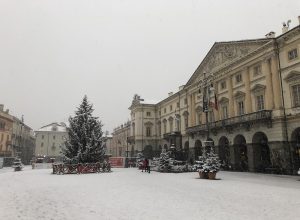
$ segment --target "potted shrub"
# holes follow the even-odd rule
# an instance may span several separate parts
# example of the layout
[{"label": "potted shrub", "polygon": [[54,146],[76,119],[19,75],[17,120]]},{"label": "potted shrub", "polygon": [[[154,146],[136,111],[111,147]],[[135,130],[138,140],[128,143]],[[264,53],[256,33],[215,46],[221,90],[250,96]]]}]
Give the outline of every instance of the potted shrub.
[{"label": "potted shrub", "polygon": [[204,172],[206,172],[208,176],[209,179],[215,179],[216,175],[216,174],[220,169],[221,164],[218,157],[215,153],[211,152],[207,154],[207,156],[204,161],[203,168]]}]

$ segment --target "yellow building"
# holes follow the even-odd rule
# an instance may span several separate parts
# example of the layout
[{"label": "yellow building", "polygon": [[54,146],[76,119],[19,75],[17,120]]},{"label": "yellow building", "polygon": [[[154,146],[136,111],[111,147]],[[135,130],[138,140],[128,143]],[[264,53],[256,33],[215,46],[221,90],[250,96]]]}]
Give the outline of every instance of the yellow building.
[{"label": "yellow building", "polygon": [[154,104],[149,104],[142,102],[139,96],[135,95],[131,107],[131,124],[129,140],[133,143],[133,149],[145,152],[151,157],[157,152],[174,144],[178,150],[182,152],[183,158],[192,161],[202,154],[203,141],[210,140],[214,142],[215,148],[224,164],[224,169],[245,170],[263,172],[275,172],[292,173],[299,169],[300,139],[300,62],[299,54],[300,48],[300,25],[290,30],[288,25],[284,25],[282,34],[276,38],[274,31],[267,34],[265,38],[215,43],[185,85],[180,87],[178,92],[169,94],[168,98]]}]

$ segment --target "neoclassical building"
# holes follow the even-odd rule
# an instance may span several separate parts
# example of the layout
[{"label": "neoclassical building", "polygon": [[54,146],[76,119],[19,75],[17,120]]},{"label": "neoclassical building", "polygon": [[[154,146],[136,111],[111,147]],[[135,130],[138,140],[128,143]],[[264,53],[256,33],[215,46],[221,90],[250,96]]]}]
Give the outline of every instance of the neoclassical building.
[{"label": "neoclassical building", "polygon": [[[130,135],[128,139],[129,149],[134,149],[134,153],[142,151],[151,157],[164,148],[169,148],[172,144],[192,161],[202,154],[202,143],[209,138],[214,144],[215,148],[224,164],[230,169],[263,172],[275,170],[285,173],[295,172],[299,168],[300,138],[300,26],[291,29],[285,24],[282,35],[275,37],[274,31],[267,34],[265,38],[215,43],[185,85],[180,87],[176,93],[170,93],[167,98],[155,104],[148,104],[142,101],[139,96],[135,95],[130,108],[131,114]],[[208,100],[208,108],[205,108],[204,100]],[[208,116],[208,127],[206,121],[206,111]],[[206,91],[211,91],[205,98]]]},{"label": "neoclassical building", "polygon": [[68,129],[65,123],[57,123],[55,122],[48,125],[42,127],[36,131],[35,130],[36,138],[35,157],[43,157],[57,159],[62,159],[61,148],[65,147],[65,142],[68,137]]}]

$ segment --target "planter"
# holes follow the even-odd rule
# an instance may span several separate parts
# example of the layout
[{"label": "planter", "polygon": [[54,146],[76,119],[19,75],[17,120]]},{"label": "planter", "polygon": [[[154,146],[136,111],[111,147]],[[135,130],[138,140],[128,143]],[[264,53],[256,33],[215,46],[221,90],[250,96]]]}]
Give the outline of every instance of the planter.
[{"label": "planter", "polygon": [[218,172],[210,172],[208,173],[208,177],[210,180],[214,180],[216,177],[216,173]]},{"label": "planter", "polygon": [[205,172],[199,171],[200,180],[201,179],[208,179],[208,174]]}]

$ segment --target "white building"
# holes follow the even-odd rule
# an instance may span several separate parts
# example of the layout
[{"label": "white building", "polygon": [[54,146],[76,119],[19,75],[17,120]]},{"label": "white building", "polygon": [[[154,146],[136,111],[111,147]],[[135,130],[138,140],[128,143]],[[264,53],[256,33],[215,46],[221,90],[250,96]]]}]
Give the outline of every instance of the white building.
[{"label": "white building", "polygon": [[36,140],[35,157],[39,157],[43,156],[51,158],[59,158],[62,156],[61,153],[61,147],[64,147],[64,143],[66,138],[68,137],[67,128],[66,124],[64,123],[52,123],[50,124],[42,127],[38,130],[36,132]]}]

